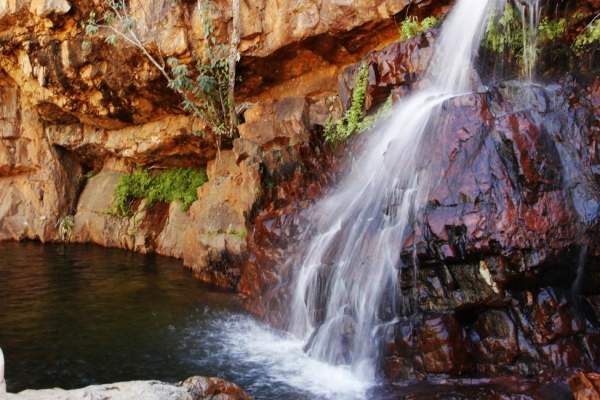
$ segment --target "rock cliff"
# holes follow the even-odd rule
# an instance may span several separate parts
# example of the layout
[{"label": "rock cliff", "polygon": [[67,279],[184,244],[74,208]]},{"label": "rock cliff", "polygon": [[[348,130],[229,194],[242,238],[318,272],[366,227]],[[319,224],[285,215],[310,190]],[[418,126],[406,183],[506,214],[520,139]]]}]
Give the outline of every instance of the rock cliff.
[{"label": "rock cliff", "polygon": [[[379,317],[391,325],[382,336],[383,374],[393,381],[436,376],[445,378],[480,377],[524,376],[539,379],[565,379],[574,368],[595,369],[600,361],[598,287],[600,276],[598,225],[600,221],[596,147],[600,116],[597,65],[583,63],[576,72],[568,68],[545,73],[546,84],[535,84],[487,78],[489,86],[480,85],[478,92],[447,100],[440,109],[442,123],[431,127],[422,157],[423,169],[431,167],[433,187],[427,206],[407,241],[397,246],[405,262],[399,267],[402,298],[390,300],[404,305],[406,312],[402,318],[391,318],[383,308]],[[307,226],[302,213],[336,176],[330,165],[328,173],[312,181],[317,190],[281,201],[278,197],[256,217],[254,234],[249,241],[253,257],[244,265],[240,287],[250,309],[276,325],[285,327],[290,295],[288,291],[294,273],[283,258],[292,253]],[[369,53],[363,60],[369,67],[366,107],[374,107],[389,96],[402,97],[418,84],[431,55],[430,47],[435,38],[435,31]],[[340,100],[347,106],[357,66],[348,67],[340,76]],[[360,137],[347,147],[361,149]],[[472,79],[484,82],[483,71]],[[320,284],[327,286],[326,276]]]},{"label": "rock cliff", "polygon": [[[238,138],[218,151],[212,133],[200,137],[194,133],[207,128],[205,122],[186,115],[179,106],[180,100],[150,61],[137,49],[126,44],[114,48],[99,38],[88,37],[82,24],[93,11],[101,13],[102,1],[46,1],[4,0],[0,4],[0,240],[24,240],[88,242],[145,252],[155,252],[180,258],[203,279],[226,288],[235,288],[240,276],[238,265],[246,253],[246,233],[251,229],[250,220],[264,193],[265,174],[279,174],[300,167],[297,149],[310,144],[312,130],[340,108],[335,99],[337,74],[344,66],[359,59],[369,49],[398,38],[393,16],[406,9],[408,1],[340,2],[326,0],[297,3],[275,1],[241,2],[240,53],[239,69],[243,79],[238,89],[238,102],[248,109]],[[202,55],[205,48],[200,2],[154,2],[133,1],[130,5],[142,42],[161,57],[175,56],[187,63]],[[132,217],[118,217],[109,212],[114,201],[113,194],[121,176],[137,169],[162,170],[177,167],[207,168],[209,181],[198,192],[198,200],[187,212],[175,204],[135,204]],[[216,37],[227,40],[232,18],[229,3],[216,1],[210,15]]]}]

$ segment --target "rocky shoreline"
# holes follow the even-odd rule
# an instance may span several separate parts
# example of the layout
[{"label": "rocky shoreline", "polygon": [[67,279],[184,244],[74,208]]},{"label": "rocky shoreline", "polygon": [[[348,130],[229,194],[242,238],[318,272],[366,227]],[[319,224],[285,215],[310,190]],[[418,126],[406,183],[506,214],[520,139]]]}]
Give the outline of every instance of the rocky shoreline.
[{"label": "rocky shoreline", "polygon": [[92,399],[115,400],[131,400],[135,399],[154,400],[208,400],[212,399],[231,400],[251,400],[250,396],[236,385],[218,378],[192,377],[176,384],[172,384],[156,381],[135,381],[89,386],[81,389],[67,390],[59,389],[27,390],[14,394],[9,393],[5,395],[0,394],[0,398],[8,400],[88,400]]}]

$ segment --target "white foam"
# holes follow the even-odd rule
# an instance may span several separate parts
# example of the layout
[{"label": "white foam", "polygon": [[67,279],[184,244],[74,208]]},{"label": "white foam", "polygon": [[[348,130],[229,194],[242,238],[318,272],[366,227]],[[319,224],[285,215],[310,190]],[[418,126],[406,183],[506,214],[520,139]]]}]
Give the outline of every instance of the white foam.
[{"label": "white foam", "polygon": [[[319,361],[308,356],[303,350],[303,341],[281,332],[276,331],[263,324],[245,316],[233,316],[214,322],[209,334],[218,336],[217,340],[222,347],[220,351],[222,357],[232,358],[238,361],[239,368],[256,368],[260,369],[261,378],[251,384],[257,386],[279,384],[287,385],[296,389],[301,392],[308,392],[311,399],[345,399],[350,400],[366,398],[367,392],[374,382],[365,380],[353,373],[349,366],[336,366]],[[245,371],[247,375],[253,375],[257,372]],[[239,371],[240,375],[245,375],[244,371]]]}]

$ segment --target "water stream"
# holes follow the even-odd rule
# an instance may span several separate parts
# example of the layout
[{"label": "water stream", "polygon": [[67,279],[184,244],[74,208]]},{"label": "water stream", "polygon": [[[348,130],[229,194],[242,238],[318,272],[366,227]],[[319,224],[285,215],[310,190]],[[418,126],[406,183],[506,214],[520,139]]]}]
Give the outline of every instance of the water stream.
[{"label": "water stream", "polygon": [[538,54],[538,28],[541,17],[541,0],[518,0],[516,2],[522,20],[523,38],[523,78],[528,81],[533,81],[535,77],[535,66],[537,62]]},{"label": "water stream", "polygon": [[439,107],[450,98],[471,91],[474,85],[473,59],[479,47],[486,21],[492,10],[492,0],[459,0],[444,22],[423,87],[397,105],[390,121],[373,133],[362,154],[333,193],[315,205],[309,213],[310,225],[304,249],[291,262],[298,263],[291,306],[290,331],[306,342],[306,350],[310,356],[334,365],[348,365],[359,378],[368,381],[376,378],[379,329],[405,314],[410,301],[402,298],[399,291],[398,272],[402,265],[400,249],[408,229],[418,220],[418,214],[425,202],[432,184],[421,146],[424,135],[434,134]]}]

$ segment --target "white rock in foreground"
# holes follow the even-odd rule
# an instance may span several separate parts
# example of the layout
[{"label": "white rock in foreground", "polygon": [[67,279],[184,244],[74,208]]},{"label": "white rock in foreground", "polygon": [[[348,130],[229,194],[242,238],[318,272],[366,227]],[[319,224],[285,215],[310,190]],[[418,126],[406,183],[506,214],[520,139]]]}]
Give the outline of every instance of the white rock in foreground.
[{"label": "white rock in foreground", "polygon": [[3,395],[6,391],[6,385],[4,377],[5,363],[3,353],[1,347],[0,350],[0,395]]},{"label": "white rock in foreground", "polygon": [[141,400],[206,400],[210,399],[229,400],[250,400],[251,398],[238,386],[218,378],[192,377],[178,384],[170,384],[157,381],[136,381],[90,386],[85,388],[72,390],[55,389],[35,390],[28,390],[15,394],[0,394],[0,399],[5,400]]}]

